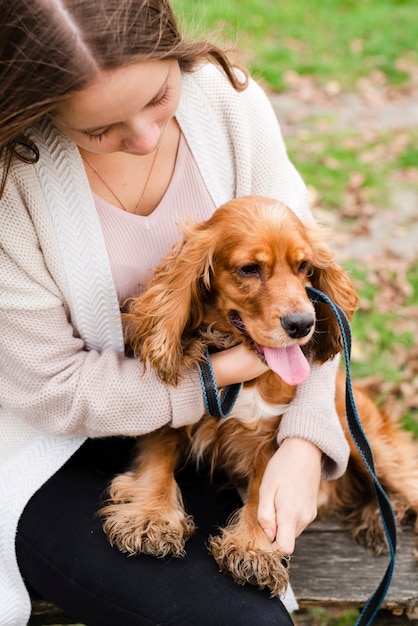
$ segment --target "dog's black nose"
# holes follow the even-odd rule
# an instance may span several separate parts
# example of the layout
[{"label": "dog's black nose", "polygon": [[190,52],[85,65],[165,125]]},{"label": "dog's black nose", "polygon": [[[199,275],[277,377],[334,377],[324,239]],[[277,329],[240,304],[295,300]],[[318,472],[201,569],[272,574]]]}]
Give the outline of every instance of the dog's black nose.
[{"label": "dog's black nose", "polygon": [[295,339],[304,337],[308,335],[314,325],[315,321],[313,314],[299,314],[295,313],[287,315],[281,319],[281,323],[284,329],[291,339]]}]

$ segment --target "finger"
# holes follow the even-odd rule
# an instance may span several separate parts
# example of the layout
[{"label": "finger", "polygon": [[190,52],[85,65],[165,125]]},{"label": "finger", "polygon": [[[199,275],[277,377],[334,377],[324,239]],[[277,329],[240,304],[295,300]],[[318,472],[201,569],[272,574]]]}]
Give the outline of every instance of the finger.
[{"label": "finger", "polygon": [[274,503],[269,499],[264,500],[260,493],[260,498],[258,510],[258,521],[266,536],[271,543],[275,540],[277,528],[276,524],[276,520]]},{"label": "finger", "polygon": [[278,524],[276,535],[276,542],[280,550],[285,554],[291,555],[294,551],[295,545],[295,538],[296,534],[295,529],[295,525],[291,522],[287,520],[283,520],[280,524]]}]

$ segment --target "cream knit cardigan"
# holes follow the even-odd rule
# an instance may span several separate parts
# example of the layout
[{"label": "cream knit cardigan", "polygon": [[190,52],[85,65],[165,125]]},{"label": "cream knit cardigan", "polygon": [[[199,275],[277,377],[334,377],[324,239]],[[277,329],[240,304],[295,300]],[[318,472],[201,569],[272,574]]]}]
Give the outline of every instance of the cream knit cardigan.
[{"label": "cream knit cardigan", "polygon": [[[143,381],[139,375],[139,364],[123,356],[123,340],[118,303],[101,230],[89,186],[77,148],[47,120],[42,120],[29,131],[41,152],[37,165],[14,163],[0,207],[0,316],[4,338],[0,346],[0,626],[24,626],[30,616],[30,600],[17,566],[14,544],[17,523],[24,506],[35,491],[68,460],[88,436],[137,435],[170,422],[174,427],[196,421],[203,412],[203,402],[197,373],[189,374],[177,389],[167,389],[150,374]],[[253,81],[243,93],[235,92],[217,68],[209,66],[183,78],[182,99],[176,116],[216,206],[241,195],[260,194],[277,198],[288,204],[302,219],[311,220],[305,187],[288,159],[275,115],[265,95]],[[87,378],[81,409],[74,398],[56,398],[46,391],[32,415],[25,402],[31,386],[25,380],[19,397],[20,356],[37,363],[37,344],[31,345],[31,332],[17,345],[7,345],[7,325],[23,315],[24,319],[51,320],[51,333],[58,330],[64,345],[77,346],[76,354],[68,354],[61,373],[64,378],[71,359],[78,363],[106,363],[105,392]],[[314,441],[324,451],[324,475],[334,478],[344,471],[349,451],[336,417],[333,399],[335,361],[320,367],[314,365],[311,378],[300,388],[297,397],[285,415],[279,437],[298,436]],[[68,421],[67,405],[78,414],[73,424]],[[44,405],[50,420],[41,420]],[[63,317],[70,331],[60,325]]]}]

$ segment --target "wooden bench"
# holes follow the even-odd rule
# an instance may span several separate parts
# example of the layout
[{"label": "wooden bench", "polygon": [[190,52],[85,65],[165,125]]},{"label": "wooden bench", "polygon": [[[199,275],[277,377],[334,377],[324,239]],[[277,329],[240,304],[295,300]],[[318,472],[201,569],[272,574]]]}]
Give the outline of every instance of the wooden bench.
[{"label": "wooden bench", "polygon": [[[354,543],[349,535],[338,522],[328,519],[323,521],[317,520],[297,539],[295,552],[291,564],[291,578],[292,586],[301,608],[316,606],[339,608],[355,607],[360,608],[364,606],[381,581],[389,562],[389,555],[373,557],[362,547]],[[373,623],[377,624],[418,624],[418,567],[414,557],[415,538],[412,526],[408,526],[399,533],[394,575],[380,614]]]},{"label": "wooden bench", "polygon": [[[389,556],[372,557],[361,547],[353,543],[348,534],[339,523],[332,520],[321,521],[317,520],[298,538],[296,548],[291,564],[291,583],[301,609],[317,606],[329,608],[344,609],[351,607],[361,608],[365,604],[380,582],[389,562]],[[399,536],[395,570],[391,585],[382,608],[373,624],[384,624],[391,626],[398,624],[418,625],[418,568],[414,558],[414,537],[412,527],[407,527]],[[49,624],[75,624],[74,620],[64,614],[53,605],[33,596],[31,626],[45,626]]]}]

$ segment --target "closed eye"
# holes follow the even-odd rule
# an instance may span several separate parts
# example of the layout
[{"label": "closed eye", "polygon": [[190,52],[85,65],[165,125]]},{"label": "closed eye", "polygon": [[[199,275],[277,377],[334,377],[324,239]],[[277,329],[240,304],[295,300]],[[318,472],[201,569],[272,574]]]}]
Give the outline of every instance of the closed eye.
[{"label": "closed eye", "polygon": [[260,265],[256,263],[252,264],[248,264],[238,268],[238,273],[242,276],[248,277],[251,276],[260,276],[261,272]]},{"label": "closed eye", "polygon": [[170,100],[172,89],[171,85],[166,84],[162,95],[159,95],[146,106],[152,107],[155,107],[164,105],[168,100]]},{"label": "closed eye", "polygon": [[313,275],[313,269],[311,265],[308,261],[304,260],[306,261],[301,262],[298,267],[297,269],[298,273],[304,273],[309,277]]},{"label": "closed eye", "polygon": [[107,136],[111,129],[111,127],[107,128],[102,131],[97,131],[96,133],[92,133],[87,131],[81,130],[82,134],[89,138],[92,141],[96,141],[94,140],[100,141],[106,136]]}]

